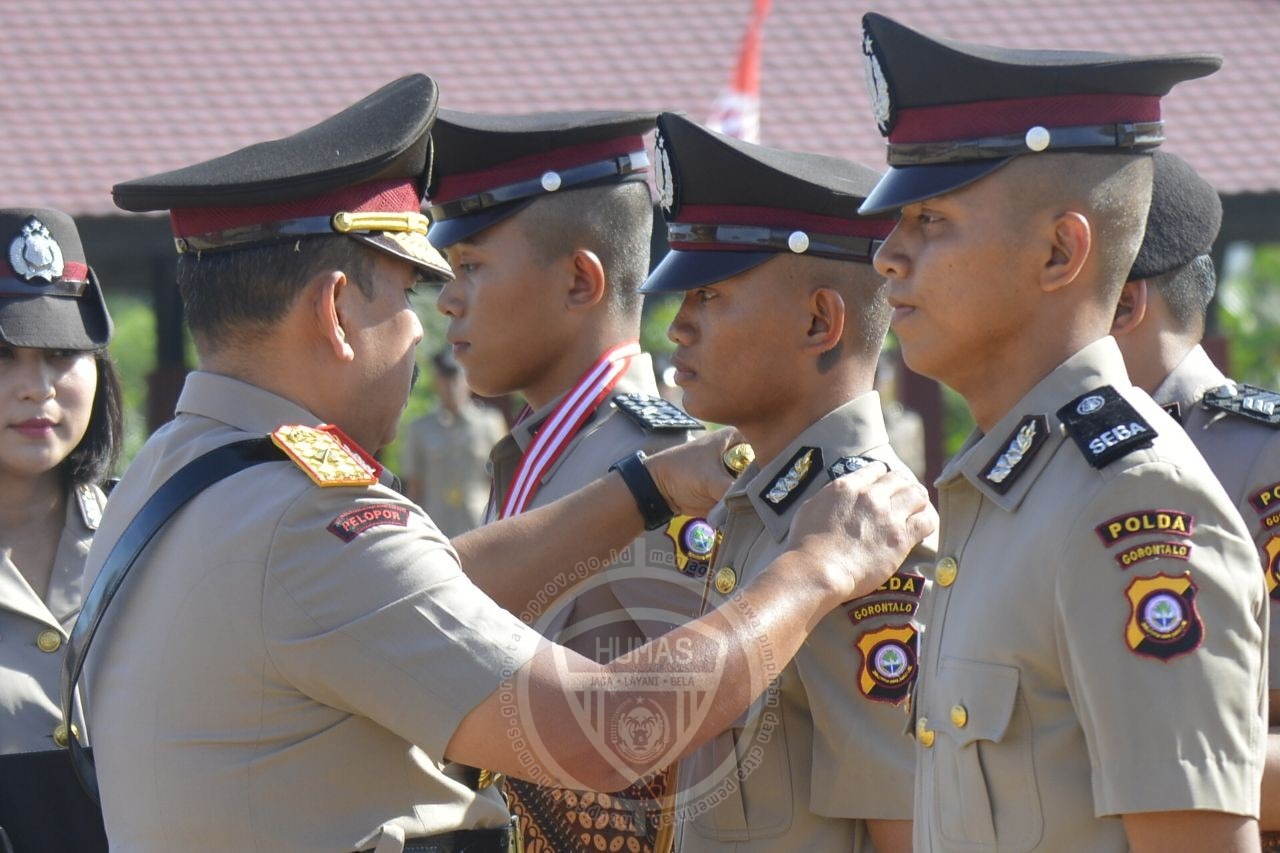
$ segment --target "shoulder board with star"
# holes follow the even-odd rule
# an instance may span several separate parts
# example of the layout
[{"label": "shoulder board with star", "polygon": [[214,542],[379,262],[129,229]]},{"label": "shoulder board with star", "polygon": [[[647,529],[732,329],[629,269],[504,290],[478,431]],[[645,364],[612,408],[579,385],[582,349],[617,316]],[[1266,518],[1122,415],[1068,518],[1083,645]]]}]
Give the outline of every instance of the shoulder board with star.
[{"label": "shoulder board with star", "polygon": [[668,401],[660,397],[637,393],[615,395],[611,400],[620,411],[647,431],[675,431],[700,430],[705,428],[702,423]]},{"label": "shoulder board with star", "polygon": [[1101,469],[1132,452],[1151,446],[1158,432],[1110,385],[1104,385],[1079,396],[1057,411],[1058,418],[1092,467]]},{"label": "shoulder board with star", "polygon": [[1255,386],[1241,383],[1224,385],[1206,392],[1201,402],[1207,409],[1224,411],[1234,415],[1280,428],[1280,393]]},{"label": "shoulder board with star", "polygon": [[313,427],[302,425],[283,425],[270,434],[273,442],[319,487],[368,486],[378,482],[382,467],[377,461],[337,427],[332,425]]}]

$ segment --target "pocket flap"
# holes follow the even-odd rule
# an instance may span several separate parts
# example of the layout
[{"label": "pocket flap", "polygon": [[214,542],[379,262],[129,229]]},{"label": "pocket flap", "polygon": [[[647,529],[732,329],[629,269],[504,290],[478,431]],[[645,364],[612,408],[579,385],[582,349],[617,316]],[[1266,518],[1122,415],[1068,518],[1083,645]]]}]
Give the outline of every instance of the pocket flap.
[{"label": "pocket flap", "polygon": [[940,662],[935,691],[936,703],[931,709],[938,718],[930,717],[931,728],[946,733],[961,747],[982,740],[997,742],[1001,740],[1011,719],[1018,692],[1019,672],[1017,668],[1003,665],[944,657]]}]

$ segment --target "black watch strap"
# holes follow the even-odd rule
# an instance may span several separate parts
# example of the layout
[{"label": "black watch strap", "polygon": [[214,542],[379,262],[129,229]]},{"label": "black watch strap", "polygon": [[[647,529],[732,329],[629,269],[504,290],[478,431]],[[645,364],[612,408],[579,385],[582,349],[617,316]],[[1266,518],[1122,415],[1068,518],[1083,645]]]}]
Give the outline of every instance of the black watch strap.
[{"label": "black watch strap", "polygon": [[611,465],[609,471],[618,471],[634,498],[644,520],[646,530],[655,530],[667,524],[674,517],[674,512],[661,493],[644,463],[645,455],[643,451],[638,451]]}]

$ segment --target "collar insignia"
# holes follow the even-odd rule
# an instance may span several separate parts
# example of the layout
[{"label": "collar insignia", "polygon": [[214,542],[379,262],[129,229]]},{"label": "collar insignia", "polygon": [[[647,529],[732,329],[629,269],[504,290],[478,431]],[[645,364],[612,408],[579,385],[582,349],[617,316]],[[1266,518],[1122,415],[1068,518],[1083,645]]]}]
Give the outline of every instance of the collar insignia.
[{"label": "collar insignia", "polygon": [[1091,465],[1099,469],[1136,450],[1151,446],[1157,433],[1125,399],[1109,384],[1093,390],[1073,400],[1057,411],[1057,416]]},{"label": "collar insignia", "polygon": [[1181,406],[1179,402],[1175,401],[1162,406],[1165,412],[1169,414],[1174,420],[1180,424],[1182,423]]},{"label": "collar insignia", "polygon": [[1208,391],[1202,401],[1205,407],[1212,410],[1219,410],[1274,426],[1280,427],[1280,393],[1252,385],[1231,383]]},{"label": "collar insignia", "polygon": [[325,425],[318,428],[301,425],[283,425],[271,434],[272,442],[280,448],[320,487],[352,486],[365,486],[377,483],[383,467],[337,427],[332,425]]},{"label": "collar insignia", "polygon": [[58,243],[52,236],[45,225],[33,216],[27,219],[19,235],[10,243],[9,256],[10,265],[16,274],[26,281],[40,278],[50,283],[55,279],[62,276],[64,265],[62,252]]},{"label": "collar insignia", "polygon": [[703,424],[670,402],[660,397],[637,393],[616,395],[611,401],[627,416],[647,431],[656,431],[701,430],[705,428]]},{"label": "collar insignia", "polygon": [[1044,415],[1028,415],[1018,424],[1008,442],[1006,449],[989,461],[981,478],[999,494],[1005,494],[1017,479],[1027,468],[1028,464],[1048,438],[1048,421]]},{"label": "collar insignia", "polygon": [[856,456],[843,456],[830,465],[827,470],[830,479],[834,480],[858,470],[877,460],[873,460],[867,457]]},{"label": "collar insignia", "polygon": [[771,484],[762,496],[774,511],[780,514],[798,497],[803,488],[822,468],[823,463],[821,449],[813,447],[802,447],[787,464],[785,472]]}]

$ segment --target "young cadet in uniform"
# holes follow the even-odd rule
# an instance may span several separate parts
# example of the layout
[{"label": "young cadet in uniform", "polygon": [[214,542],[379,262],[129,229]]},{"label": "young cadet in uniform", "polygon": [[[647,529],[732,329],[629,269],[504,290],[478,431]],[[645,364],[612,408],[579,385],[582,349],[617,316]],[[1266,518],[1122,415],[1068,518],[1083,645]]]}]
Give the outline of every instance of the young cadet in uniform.
[{"label": "young cadet in uniform", "polygon": [[[1121,293],[1112,330],[1131,378],[1179,421],[1243,516],[1261,553],[1270,603],[1272,628],[1268,642],[1269,708],[1271,726],[1280,725],[1280,651],[1276,643],[1275,620],[1280,591],[1280,395],[1252,386],[1239,386],[1227,379],[1199,345],[1205,330],[1207,312],[1216,287],[1216,274],[1209,252],[1220,228],[1222,209],[1218,194],[1186,161],[1161,150],[1153,155],[1154,170],[1152,200],[1143,243]],[[1269,772],[1264,776],[1261,823],[1264,829],[1280,829],[1280,791],[1272,789],[1280,769],[1280,740],[1274,732],[1269,739]]]},{"label": "young cadet in uniform", "polygon": [[[450,319],[447,334],[472,386],[482,395],[523,394],[529,408],[490,455],[493,487],[488,522],[546,504],[597,479],[620,457],[638,451],[650,453],[683,442],[702,425],[659,397],[650,356],[640,352],[641,286],[648,271],[653,217],[643,136],[654,127],[653,113],[599,112],[493,116],[445,110],[432,129],[436,152],[430,189],[431,243],[446,253],[457,278],[441,290],[436,307]],[[563,584],[570,601],[542,604],[533,624],[538,631],[604,663],[695,615],[700,583],[681,579],[706,568],[696,551],[712,541],[704,521],[680,517],[638,539],[613,568],[611,583],[584,590],[580,584]],[[562,790],[509,779],[505,787],[530,851],[565,853],[632,841],[645,851],[668,849],[670,840],[657,835],[661,799],[668,793],[669,778],[663,776],[613,798],[570,795]],[[583,805],[594,817],[610,816],[601,832],[583,828]],[[638,625],[627,614],[642,608],[650,618]],[[535,604],[522,601],[515,613]]]},{"label": "young cadet in uniform", "polygon": [[[858,216],[857,208],[880,176],[871,170],[835,158],[781,151],[731,139],[668,112],[658,117],[658,185],[672,250],[645,283],[644,292],[684,292],[684,302],[669,328],[677,381],[692,414],[741,429],[756,455],[708,518],[718,533],[705,596],[708,606],[719,606],[783,550],[797,509],[841,471],[871,459],[909,474],[889,445],[878,394],[871,388],[890,313],[883,280],[870,265],[874,249],[893,227],[893,218]],[[777,683],[775,699],[681,762],[679,815],[681,853],[704,851],[910,851],[914,746],[905,733],[904,707],[916,674],[918,624],[913,621],[925,581],[916,563],[933,564],[933,549],[918,549],[904,567],[874,594],[845,604],[825,616]]]},{"label": "young cadet in uniform", "polygon": [[[113,326],[97,279],[88,265],[74,220],[62,211],[37,208],[0,209],[0,457],[0,850],[85,851],[107,849],[100,814],[79,788],[64,752],[68,735],[59,710],[58,680],[66,637],[80,609],[85,557],[107,500],[101,486],[111,474],[122,446],[121,388],[107,349]],[[72,724],[78,734],[84,726],[78,712]]]},{"label": "young cadet in uniform", "polygon": [[864,50],[877,123],[888,138],[889,170],[861,209],[866,213],[901,210],[900,221],[876,255],[876,268],[888,278],[894,328],[909,367],[948,384],[965,398],[978,428],[937,480],[942,527],[913,707],[917,748],[914,842],[916,850],[1254,850],[1265,733],[1265,592],[1241,517],[1186,434],[1129,377],[1109,331],[1117,299],[1142,239],[1151,188],[1150,150],[1163,139],[1158,100],[1177,82],[1213,73],[1221,59],[1207,55],[1132,57],[1098,53],[1014,50],[933,40],[874,13],[864,17]]},{"label": "young cadet in uniform", "polygon": [[[459,560],[492,566],[493,591],[527,600],[556,567],[606,553],[678,509],[706,509],[727,480],[718,461],[727,439],[717,436],[643,460],[631,455],[598,482],[557,503],[466,535],[455,550],[418,507],[394,492],[369,452],[391,441],[407,396],[422,328],[408,300],[418,280],[448,277],[447,264],[426,242],[419,207],[438,92],[429,77],[415,75],[396,81],[315,127],[177,171],[119,184],[114,197],[127,210],[169,209],[180,252],[179,282],[202,364],[186,383],[173,421],[149,440],[112,495],[86,566],[91,588],[68,645],[64,700],[86,658],[85,706],[96,749],[105,821],[113,846],[124,850],[507,851],[507,810],[495,788],[470,785],[445,758],[500,771],[613,789],[652,769],[642,762],[618,763],[565,724],[584,685],[599,692],[606,714],[638,697],[625,685],[681,663],[647,656],[602,666],[542,640],[463,575]],[[789,661],[815,615],[882,582],[931,524],[931,510],[912,484],[895,475],[858,472],[829,487],[804,519],[797,546],[736,601],[775,641],[766,649],[724,609],[669,635],[690,652],[687,668],[717,660],[725,673],[713,706],[688,734],[692,744],[725,727],[765,685],[766,652]],[[157,524],[164,526],[123,576]]]}]

